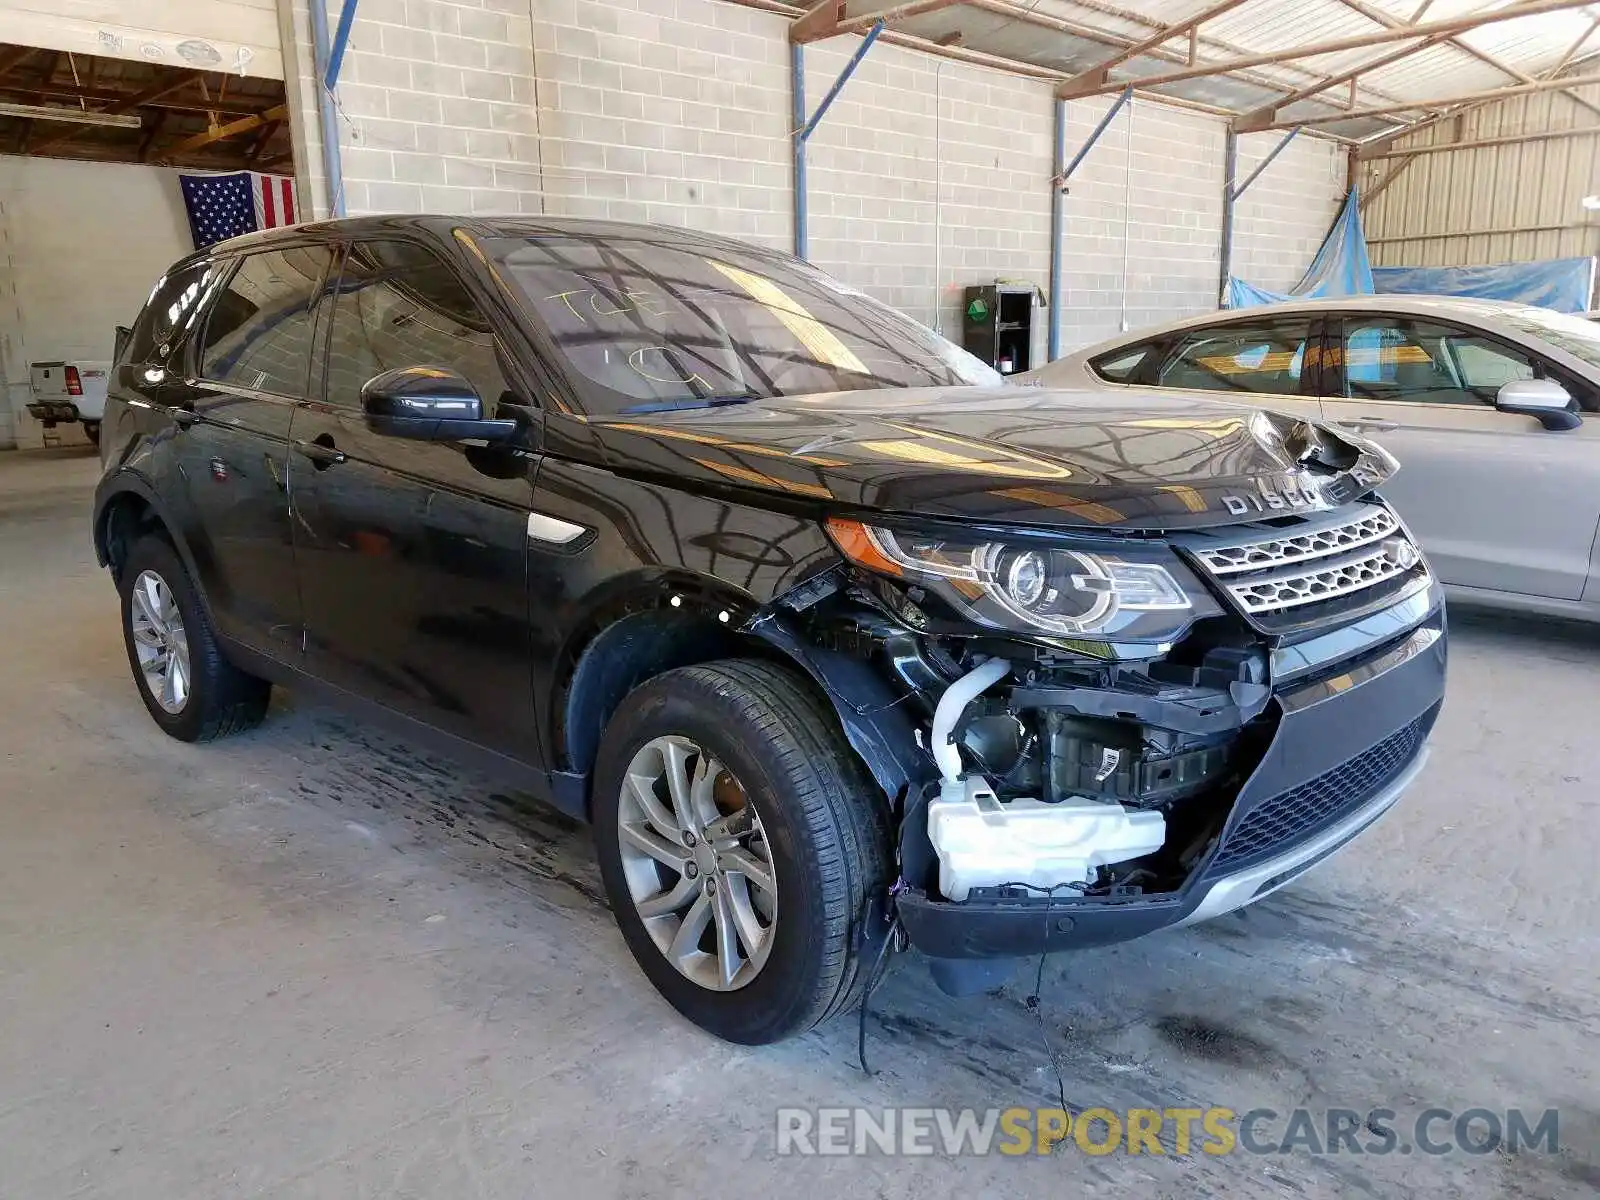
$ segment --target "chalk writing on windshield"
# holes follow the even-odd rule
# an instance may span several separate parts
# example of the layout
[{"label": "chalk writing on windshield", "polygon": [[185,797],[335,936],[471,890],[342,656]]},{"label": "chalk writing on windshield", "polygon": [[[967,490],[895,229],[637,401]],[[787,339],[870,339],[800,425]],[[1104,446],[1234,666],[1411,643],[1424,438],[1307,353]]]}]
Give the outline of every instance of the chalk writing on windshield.
[{"label": "chalk writing on windshield", "polygon": [[631,313],[636,313],[659,319],[668,316],[672,309],[667,301],[658,295],[645,291],[629,290],[616,294],[597,287],[575,289],[546,296],[545,302],[560,301],[572,315],[585,324],[589,324],[591,317],[602,318]]}]

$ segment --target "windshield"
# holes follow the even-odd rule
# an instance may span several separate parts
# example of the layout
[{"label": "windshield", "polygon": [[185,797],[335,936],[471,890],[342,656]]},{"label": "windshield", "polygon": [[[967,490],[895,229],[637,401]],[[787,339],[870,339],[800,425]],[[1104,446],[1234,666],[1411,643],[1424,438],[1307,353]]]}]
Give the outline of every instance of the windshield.
[{"label": "windshield", "polygon": [[588,409],[599,414],[631,413],[828,391],[900,387],[999,384],[999,373],[925,327],[799,261],[755,248],[721,243],[703,250],[672,235],[617,237],[566,235],[490,239],[483,244],[496,260],[502,277],[520,292],[547,331]]},{"label": "windshield", "polygon": [[1541,339],[1596,367],[1600,367],[1600,324],[1580,317],[1538,308],[1524,308],[1505,313],[1503,317],[1506,323],[1519,331]]}]

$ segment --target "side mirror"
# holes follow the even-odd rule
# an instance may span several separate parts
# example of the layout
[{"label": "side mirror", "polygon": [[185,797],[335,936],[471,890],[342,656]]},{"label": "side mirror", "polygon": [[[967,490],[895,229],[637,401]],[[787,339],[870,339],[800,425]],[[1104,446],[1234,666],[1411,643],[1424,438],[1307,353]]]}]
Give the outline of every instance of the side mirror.
[{"label": "side mirror", "polygon": [[415,440],[437,441],[482,440],[492,442],[504,441],[515,435],[518,425],[514,420],[484,420],[482,413],[482,400],[470,383],[452,370],[426,366],[391,369],[370,379],[360,391],[366,425],[378,434]]},{"label": "side mirror", "polygon": [[132,335],[132,330],[128,326],[117,325],[115,329],[115,334],[113,358],[113,362],[121,362],[125,348]]},{"label": "side mirror", "polygon": [[1571,395],[1561,384],[1550,380],[1533,379],[1508,382],[1499,389],[1496,398],[1496,407],[1499,411],[1537,417],[1545,429],[1559,431],[1577,428],[1581,422]]}]

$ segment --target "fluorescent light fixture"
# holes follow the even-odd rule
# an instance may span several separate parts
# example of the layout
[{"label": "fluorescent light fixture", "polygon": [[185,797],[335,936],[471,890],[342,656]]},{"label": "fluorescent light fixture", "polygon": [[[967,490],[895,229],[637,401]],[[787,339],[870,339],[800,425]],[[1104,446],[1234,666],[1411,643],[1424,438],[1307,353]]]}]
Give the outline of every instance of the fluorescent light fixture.
[{"label": "fluorescent light fixture", "polygon": [[1590,195],[1583,198],[1581,202],[1583,208],[1591,211],[1600,210],[1600,195]]},{"label": "fluorescent light fixture", "polygon": [[142,126],[141,118],[133,114],[116,114],[93,112],[74,108],[17,104],[0,102],[0,116],[5,116],[79,124],[136,129]]}]

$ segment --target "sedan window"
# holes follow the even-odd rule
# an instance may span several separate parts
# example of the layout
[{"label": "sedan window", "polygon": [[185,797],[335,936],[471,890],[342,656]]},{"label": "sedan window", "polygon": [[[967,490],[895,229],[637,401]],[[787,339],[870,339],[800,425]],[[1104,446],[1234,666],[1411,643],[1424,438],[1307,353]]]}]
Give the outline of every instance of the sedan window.
[{"label": "sedan window", "polygon": [[1311,336],[1311,317],[1252,322],[1237,322],[1187,333],[1160,369],[1159,386],[1209,391],[1296,395],[1301,394],[1307,344]]},{"label": "sedan window", "polygon": [[1500,387],[1509,382],[1535,378],[1539,374],[1531,357],[1505,344],[1472,332],[1396,316],[1345,320],[1345,395],[1355,399],[1417,403],[1470,404],[1493,405]]}]

